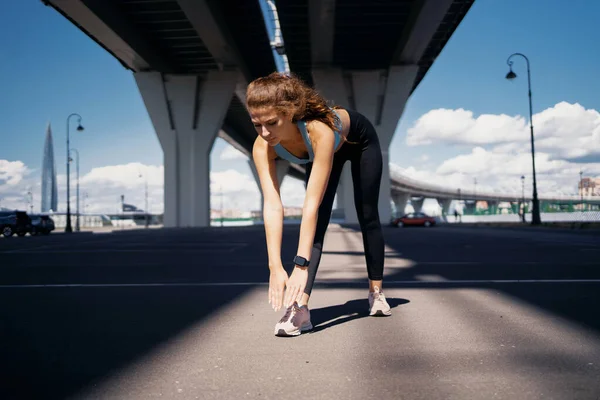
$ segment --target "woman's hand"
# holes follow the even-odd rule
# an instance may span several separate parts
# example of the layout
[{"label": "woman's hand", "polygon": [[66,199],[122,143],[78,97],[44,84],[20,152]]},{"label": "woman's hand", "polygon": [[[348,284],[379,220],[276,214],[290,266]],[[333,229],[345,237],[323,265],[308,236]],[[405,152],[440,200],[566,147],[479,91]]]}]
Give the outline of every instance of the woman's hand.
[{"label": "woman's hand", "polygon": [[308,267],[301,268],[296,266],[293,271],[286,284],[286,294],[284,303],[285,307],[289,307],[296,301],[300,302],[305,289],[308,277]]},{"label": "woman's hand", "polygon": [[283,301],[284,288],[288,280],[288,276],[286,271],[281,267],[271,270],[270,275],[268,296],[269,298],[269,303],[276,312],[281,308]]}]

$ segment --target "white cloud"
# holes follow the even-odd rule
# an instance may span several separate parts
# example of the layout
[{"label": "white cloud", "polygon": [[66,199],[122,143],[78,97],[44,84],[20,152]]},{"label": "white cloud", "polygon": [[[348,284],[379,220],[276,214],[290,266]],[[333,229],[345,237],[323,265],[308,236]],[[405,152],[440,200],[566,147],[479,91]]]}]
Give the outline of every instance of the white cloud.
[{"label": "white cloud", "polygon": [[[224,208],[234,208],[247,211],[260,209],[260,190],[253,176],[239,172],[233,169],[224,171],[211,173],[211,204],[213,208],[220,208],[220,193],[223,191]],[[280,190],[283,205],[287,207],[294,206],[302,206],[304,199],[305,191],[303,182],[288,176],[284,178]]]},{"label": "white cloud", "polygon": [[[406,168],[392,165],[392,169],[415,179],[451,188],[460,188],[471,191],[475,189],[474,179],[478,180],[476,189],[494,192],[511,193],[520,191],[522,174],[526,177],[526,191],[530,193],[532,189],[532,166],[529,125],[523,117],[512,117],[505,115],[481,115],[475,118],[472,112],[462,109],[454,110],[440,109],[430,111],[419,118],[407,133],[407,144],[412,146],[429,144],[444,145],[453,144],[474,145],[470,152],[446,159],[429,160],[437,164],[431,168],[410,166]],[[586,176],[600,176],[600,163],[583,161],[594,161],[600,154],[600,113],[595,110],[586,109],[580,105],[561,102],[533,116],[536,151],[536,176],[539,195],[576,194],[580,168],[584,170]]]},{"label": "white cloud", "polygon": [[147,177],[148,185],[163,185],[164,179],[163,166],[149,166],[139,163],[130,163],[125,165],[107,166],[94,168],[88,173],[80,178],[81,185],[106,184],[110,184],[114,186],[119,186],[128,187],[137,186],[145,182]]},{"label": "white cloud", "polygon": [[[460,155],[441,162],[435,170],[423,169],[412,166],[405,168],[392,164],[391,170],[413,179],[438,185],[452,189],[459,189],[473,191],[475,187],[474,179],[477,180],[477,190],[502,193],[520,193],[521,187],[520,177],[524,175],[526,179],[526,190],[529,194],[532,189],[531,154],[525,149],[520,152],[501,152],[496,149],[489,151],[479,147],[474,147],[470,153]],[[572,194],[576,193],[580,169],[584,169],[587,176],[600,176],[600,163],[577,163],[551,158],[548,153],[536,152],[536,175],[539,195],[551,195]]]},{"label": "white cloud", "polygon": [[305,197],[305,189],[304,182],[294,178],[286,176],[283,181],[280,190],[282,202],[285,207],[302,207]]},{"label": "white cloud", "polygon": [[230,160],[234,160],[238,159],[247,160],[248,158],[245,154],[241,152],[234,147],[230,145],[228,145],[221,153],[219,157],[219,159],[223,161]]},{"label": "white cloud", "polygon": [[499,115],[484,114],[474,119],[472,112],[462,109],[454,110],[444,109],[430,110],[418,119],[412,128],[408,128],[406,143],[411,146],[446,143],[457,144],[484,144],[497,143],[518,140],[526,128],[526,121],[521,117],[514,118],[503,114]]},{"label": "white cloud", "polygon": [[[80,212],[109,213],[116,212],[120,206],[120,196],[125,194],[125,202],[135,205],[140,208],[145,208],[145,189],[146,175],[148,179],[148,204],[151,212],[163,212],[163,166],[148,166],[138,163],[132,163],[125,165],[108,166],[93,169],[80,177]],[[29,211],[31,196],[28,192],[33,194],[34,212],[39,212],[41,200],[41,170],[39,174],[21,173],[20,179],[11,185],[0,182],[0,206],[8,208],[15,208]],[[59,206],[57,211],[66,212],[66,175],[57,175],[57,183]],[[71,209],[75,212],[77,195],[76,188],[76,175],[71,173]],[[16,170],[23,171],[30,171],[20,160],[11,164],[21,166]],[[7,165],[6,160],[0,160],[0,165]]]},{"label": "white cloud", "polygon": [[0,160],[0,185],[4,186],[5,185],[14,186],[20,183],[24,177],[30,173],[30,170],[26,167],[24,163],[20,161],[16,161]]},{"label": "white cloud", "polygon": [[[148,209],[155,214],[163,211],[163,197],[164,172],[162,166],[145,165],[140,163],[130,163],[128,164],[93,168],[90,172],[80,178],[80,186],[81,207],[83,212],[84,204],[87,204],[86,212],[113,213],[120,209],[121,195],[125,196],[125,203],[132,204],[141,209],[146,209],[146,181],[148,186]],[[66,188],[66,179],[62,184],[59,178],[59,192],[61,187]],[[71,193],[73,193],[75,181],[71,182]],[[59,202],[61,198],[59,193]]]},{"label": "white cloud", "polygon": [[[130,163],[123,165],[114,165],[95,168],[80,177],[80,211],[92,213],[116,213],[120,209],[121,195],[125,195],[125,202],[141,209],[145,208],[146,178],[148,187],[148,209],[154,213],[161,213],[164,209],[164,166],[145,165],[140,163]],[[260,192],[253,176],[232,169],[210,173],[211,206],[216,209],[221,206],[221,191],[223,194],[223,207],[248,211],[260,209]],[[34,212],[39,212],[41,195],[41,174],[32,174],[22,161],[9,162],[5,160],[0,160],[0,176],[6,181],[10,180],[12,184],[0,181],[0,206],[13,209],[29,210],[31,197],[27,192],[33,192]],[[285,205],[297,205],[299,195],[303,195],[303,188],[300,183],[300,191],[292,178],[287,177],[282,186],[282,196]],[[66,212],[66,175],[57,175],[59,202],[58,212]],[[76,177],[71,173],[71,208],[74,213],[76,207]]]},{"label": "white cloud", "polygon": [[0,207],[13,208],[26,209],[30,203],[32,196],[34,201],[40,198],[39,193],[41,185],[41,179],[35,180],[32,175],[32,171],[21,161],[16,161],[0,160]]},{"label": "white cloud", "polygon": [[223,208],[228,209],[236,209],[246,211],[250,211],[259,209],[260,199],[260,192],[254,178],[249,174],[242,173],[234,169],[230,169],[225,171],[211,173],[210,176],[211,183],[210,187],[211,193],[211,208],[216,209],[220,208],[221,194],[223,192]]},{"label": "white cloud", "polygon": [[247,174],[240,173],[239,171],[232,169],[224,171],[211,173],[211,191],[222,191],[226,193],[249,192],[254,192],[258,190],[257,186],[255,183],[254,178]]},{"label": "white cloud", "polygon": [[[522,148],[529,150],[530,133],[528,121],[520,116],[483,114],[475,118],[472,112],[462,109],[453,110],[445,109],[435,109],[421,116],[407,132],[406,143],[410,146],[437,144],[455,144],[496,145],[499,151],[507,152]],[[536,150],[547,153],[549,158],[554,159],[558,158],[573,159],[593,155],[600,155],[600,113],[592,109],[587,110],[579,104],[560,102],[554,106],[534,115],[533,120]]]}]

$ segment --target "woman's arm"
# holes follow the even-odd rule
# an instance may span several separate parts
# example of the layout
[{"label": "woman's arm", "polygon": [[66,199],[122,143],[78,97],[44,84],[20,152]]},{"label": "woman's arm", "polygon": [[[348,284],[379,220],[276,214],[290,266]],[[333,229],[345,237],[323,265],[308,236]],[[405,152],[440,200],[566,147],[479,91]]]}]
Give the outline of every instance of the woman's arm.
[{"label": "woman's arm", "polygon": [[[315,234],[319,207],[327,187],[333,161],[335,137],[332,130],[324,123],[313,120],[310,124],[311,140],[313,145],[314,155],[313,165],[307,187],[305,200],[303,206],[298,249],[298,255],[310,260],[311,253]],[[294,301],[300,301],[306,284],[307,276],[307,267],[301,268],[296,266],[287,284],[286,298],[284,304],[289,307]]]},{"label": "woman's arm", "polygon": [[263,196],[263,215],[267,245],[269,269],[271,270],[283,267],[281,260],[281,250],[283,218],[283,208],[280,196],[279,185],[277,179],[275,159],[276,154],[261,137],[257,137],[253,147],[253,159],[259,178]]},{"label": "woman's arm", "polygon": [[283,298],[285,285],[288,279],[287,273],[284,269],[281,260],[281,251],[283,216],[283,209],[279,192],[279,187],[277,179],[275,161],[276,155],[273,149],[261,138],[257,136],[253,148],[253,159],[261,185],[264,200],[263,205],[263,217],[267,244],[268,258],[268,264],[270,272],[268,296],[268,300],[274,310],[277,311],[283,306]]}]

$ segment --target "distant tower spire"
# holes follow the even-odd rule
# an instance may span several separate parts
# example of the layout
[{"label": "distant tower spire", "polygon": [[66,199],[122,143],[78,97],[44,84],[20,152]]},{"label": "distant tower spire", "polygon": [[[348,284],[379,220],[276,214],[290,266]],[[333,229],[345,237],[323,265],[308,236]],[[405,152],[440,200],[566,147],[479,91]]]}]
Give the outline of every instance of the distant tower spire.
[{"label": "distant tower spire", "polygon": [[58,201],[57,183],[54,156],[52,133],[50,123],[48,123],[46,133],[44,148],[42,168],[42,182],[41,205],[41,212],[57,211]]}]

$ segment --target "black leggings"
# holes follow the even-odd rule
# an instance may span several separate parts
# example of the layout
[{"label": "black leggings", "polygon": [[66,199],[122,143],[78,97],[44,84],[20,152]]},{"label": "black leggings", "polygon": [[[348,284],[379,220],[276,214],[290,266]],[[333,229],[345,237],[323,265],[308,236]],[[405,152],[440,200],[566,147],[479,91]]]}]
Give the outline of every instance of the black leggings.
[{"label": "black leggings", "polygon": [[[321,257],[324,238],[329,221],[335,196],[345,161],[350,160],[356,210],[362,234],[369,280],[382,280],[384,265],[384,243],[382,229],[379,218],[378,205],[379,192],[382,173],[382,156],[379,142],[376,131],[368,119],[356,111],[347,110],[350,116],[350,128],[347,140],[354,143],[345,142],[335,154],[329,180],[324,196],[319,208],[317,226],[308,271],[308,280],[304,292],[310,296]],[[307,163],[306,168],[306,184],[312,169],[312,163]]]}]

